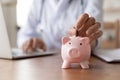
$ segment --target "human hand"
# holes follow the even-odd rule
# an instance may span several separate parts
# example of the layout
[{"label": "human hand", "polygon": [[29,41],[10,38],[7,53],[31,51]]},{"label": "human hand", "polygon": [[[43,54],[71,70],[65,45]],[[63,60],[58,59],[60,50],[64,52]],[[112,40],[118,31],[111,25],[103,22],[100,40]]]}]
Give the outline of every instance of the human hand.
[{"label": "human hand", "polygon": [[70,29],[68,32],[69,35],[72,36],[74,35],[84,37],[89,37],[90,41],[91,44],[92,42],[97,40],[102,34],[102,31],[98,29],[101,27],[101,26],[99,22],[96,22],[94,18],[93,17],[89,17],[89,15],[85,13],[84,14],[80,16],[80,17],[77,21],[74,27],[75,28]]},{"label": "human hand", "polygon": [[46,50],[46,46],[42,40],[37,38],[32,38],[28,40],[23,44],[22,49],[23,51],[28,53],[32,52],[36,50],[36,48],[43,49],[45,51]]}]

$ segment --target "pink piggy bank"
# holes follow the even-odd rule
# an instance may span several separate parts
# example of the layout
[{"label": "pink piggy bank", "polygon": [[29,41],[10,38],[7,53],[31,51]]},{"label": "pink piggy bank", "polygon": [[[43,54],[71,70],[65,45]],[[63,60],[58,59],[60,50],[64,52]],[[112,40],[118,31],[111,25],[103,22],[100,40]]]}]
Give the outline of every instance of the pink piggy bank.
[{"label": "pink piggy bank", "polygon": [[89,64],[88,61],[90,57],[91,51],[90,43],[89,42],[89,38],[87,37],[78,37],[72,36],[74,37],[63,37],[62,39],[62,43],[61,54],[63,61],[62,68],[70,68],[71,63],[79,63],[81,67],[81,68],[86,69],[84,68],[89,68]]}]

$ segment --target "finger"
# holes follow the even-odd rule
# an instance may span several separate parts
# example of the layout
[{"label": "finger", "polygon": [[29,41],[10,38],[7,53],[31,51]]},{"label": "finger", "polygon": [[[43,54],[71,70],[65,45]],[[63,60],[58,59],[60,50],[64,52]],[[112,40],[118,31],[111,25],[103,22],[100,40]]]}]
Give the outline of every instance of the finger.
[{"label": "finger", "polygon": [[28,52],[28,50],[32,48],[33,40],[34,39],[30,39],[27,43],[25,47],[25,51]]},{"label": "finger", "polygon": [[88,20],[89,16],[87,13],[85,13],[79,17],[74,27],[78,30],[84,23]]},{"label": "finger", "polygon": [[101,24],[98,22],[97,22],[89,28],[88,29],[86,32],[87,36],[89,36],[93,33],[95,32],[100,28]]},{"label": "finger", "polygon": [[25,42],[22,47],[23,52],[26,52],[26,46],[27,42]]},{"label": "finger", "polygon": [[31,47],[33,46],[29,47],[27,50],[27,53],[30,53],[34,51],[35,50]]},{"label": "finger", "polygon": [[91,16],[83,26],[82,24],[82,26],[78,31],[78,35],[81,35],[82,37],[86,36],[86,32],[88,28],[94,24],[95,24],[95,19],[92,17]]},{"label": "finger", "polygon": [[28,40],[23,44],[23,51],[26,52],[27,52],[28,45],[31,40],[32,39]]},{"label": "finger", "polygon": [[75,28],[72,28],[68,30],[68,35],[72,36],[75,35],[76,32]]},{"label": "finger", "polygon": [[90,36],[89,35],[90,43],[95,40],[96,40],[100,37],[102,36],[103,32],[99,30],[97,31]]},{"label": "finger", "polygon": [[39,40],[38,45],[37,43],[37,47],[44,50],[45,51],[46,50],[46,46],[42,40]]},{"label": "finger", "polygon": [[44,50],[44,46],[43,43],[40,43],[36,46],[39,48]]},{"label": "finger", "polygon": [[33,38],[33,43],[32,48],[35,49],[36,49],[38,40],[36,39],[38,38]]}]

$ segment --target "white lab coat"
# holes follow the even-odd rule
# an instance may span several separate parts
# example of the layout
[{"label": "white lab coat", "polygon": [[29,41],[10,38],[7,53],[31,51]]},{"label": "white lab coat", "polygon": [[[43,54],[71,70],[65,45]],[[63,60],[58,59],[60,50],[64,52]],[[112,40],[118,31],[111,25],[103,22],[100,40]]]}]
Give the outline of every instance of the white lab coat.
[{"label": "white lab coat", "polygon": [[102,5],[103,1],[101,0],[58,0],[34,0],[34,1],[31,8],[27,22],[20,30],[18,33],[18,41],[17,39],[18,47],[22,48],[21,47],[25,41],[31,38],[35,37],[39,38],[43,40],[47,46],[47,49],[56,48],[60,49],[61,43],[61,39],[63,36],[67,36],[67,32],[69,28],[73,27],[74,24],[80,15],[84,13],[88,13],[90,16],[95,17],[95,18],[98,22],[102,22]]}]

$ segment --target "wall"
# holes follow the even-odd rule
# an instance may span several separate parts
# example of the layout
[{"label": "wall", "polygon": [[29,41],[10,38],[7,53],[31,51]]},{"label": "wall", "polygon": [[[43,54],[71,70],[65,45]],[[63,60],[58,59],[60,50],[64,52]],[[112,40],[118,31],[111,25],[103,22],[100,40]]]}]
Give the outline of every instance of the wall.
[{"label": "wall", "polygon": [[[104,2],[104,21],[108,21],[113,22],[118,19],[119,21],[120,19],[120,0],[103,0]],[[120,46],[120,33],[119,35],[119,48]],[[119,27],[119,34],[120,32],[120,25]]]},{"label": "wall", "polygon": [[104,21],[113,21],[117,19],[119,19],[120,21],[120,0],[103,0],[104,2]]}]

